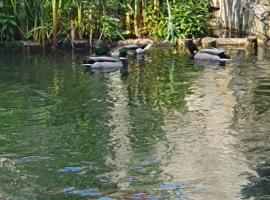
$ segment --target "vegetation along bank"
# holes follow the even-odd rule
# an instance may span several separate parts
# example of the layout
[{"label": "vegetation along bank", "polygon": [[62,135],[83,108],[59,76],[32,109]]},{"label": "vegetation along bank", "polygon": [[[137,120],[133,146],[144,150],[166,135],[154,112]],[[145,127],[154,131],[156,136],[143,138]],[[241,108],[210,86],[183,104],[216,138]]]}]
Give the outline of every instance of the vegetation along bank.
[{"label": "vegetation along bank", "polygon": [[201,37],[208,34],[208,23],[212,15],[209,0],[110,0],[88,1],[76,0],[0,0],[0,43],[3,48],[7,42],[17,40],[30,40],[38,43],[43,47],[49,46],[58,47],[68,47],[76,42],[84,44],[84,40],[90,46],[96,45],[100,40],[110,43],[117,40],[122,39],[142,37],[149,37],[156,40],[164,40],[175,44],[179,38],[183,38],[189,35],[196,37]]}]

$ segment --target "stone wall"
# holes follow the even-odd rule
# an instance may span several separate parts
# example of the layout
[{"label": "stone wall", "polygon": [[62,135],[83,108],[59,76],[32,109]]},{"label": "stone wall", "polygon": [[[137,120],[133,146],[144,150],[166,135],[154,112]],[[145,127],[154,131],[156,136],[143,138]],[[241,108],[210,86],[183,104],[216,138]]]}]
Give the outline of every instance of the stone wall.
[{"label": "stone wall", "polygon": [[270,38],[270,0],[212,0],[213,5],[221,9],[215,13],[216,18],[214,23],[216,28],[220,29],[221,28],[226,28],[232,30],[230,31],[235,31],[243,35],[257,35],[261,42],[269,42]]}]

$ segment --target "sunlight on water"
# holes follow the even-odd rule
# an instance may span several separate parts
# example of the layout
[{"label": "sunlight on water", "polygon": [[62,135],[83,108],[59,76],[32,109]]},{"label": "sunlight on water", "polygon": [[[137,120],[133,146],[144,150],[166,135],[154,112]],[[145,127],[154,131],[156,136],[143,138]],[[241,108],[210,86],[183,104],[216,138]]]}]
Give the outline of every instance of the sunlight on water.
[{"label": "sunlight on water", "polygon": [[80,66],[83,55],[65,53],[25,55],[20,53],[15,58],[9,54],[0,55],[0,196],[12,199],[83,199],[87,198],[104,200],[117,199],[128,199],[132,200],[145,199],[152,200],[199,199],[233,199],[251,198],[270,199],[270,162],[269,158],[270,142],[270,60],[266,58],[267,53],[261,52],[257,57],[234,54],[232,62],[225,66],[203,66],[199,63],[189,60],[188,56],[169,50],[153,50],[146,61],[131,60],[127,69],[110,73],[92,72]]}]

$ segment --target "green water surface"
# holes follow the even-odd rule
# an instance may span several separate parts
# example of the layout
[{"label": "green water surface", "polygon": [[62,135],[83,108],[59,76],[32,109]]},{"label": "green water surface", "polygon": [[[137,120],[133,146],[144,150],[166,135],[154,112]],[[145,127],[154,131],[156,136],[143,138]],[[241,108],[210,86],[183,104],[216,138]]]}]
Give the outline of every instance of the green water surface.
[{"label": "green water surface", "polygon": [[0,58],[0,195],[7,199],[22,200],[99,199],[103,200],[118,199],[146,200],[177,199],[203,199],[207,200],[252,198],[259,199],[270,199],[270,60],[263,51],[257,56],[249,56],[233,54],[233,61],[225,66],[221,67],[205,67],[191,60],[188,55],[171,50],[151,50],[146,62],[131,60],[127,69],[110,73],[94,73],[80,66],[83,56],[77,53],[63,52],[37,53],[33,54],[23,53],[1,53]]}]

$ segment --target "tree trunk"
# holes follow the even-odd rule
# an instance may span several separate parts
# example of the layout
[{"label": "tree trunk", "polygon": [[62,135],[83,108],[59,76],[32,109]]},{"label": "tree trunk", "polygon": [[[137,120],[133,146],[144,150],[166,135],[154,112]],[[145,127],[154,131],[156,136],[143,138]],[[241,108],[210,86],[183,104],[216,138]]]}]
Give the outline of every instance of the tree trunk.
[{"label": "tree trunk", "polygon": [[126,20],[126,24],[125,22],[126,26],[126,29],[130,34],[131,30],[131,17],[130,13],[132,13],[131,0],[129,0],[127,1],[127,5]]},{"label": "tree trunk", "polygon": [[83,34],[84,30],[83,32],[82,16],[82,7],[81,2],[78,2],[77,9],[77,19],[78,17],[77,21],[78,35],[79,40],[82,40],[83,38]]},{"label": "tree trunk", "polygon": [[139,37],[140,37],[140,29],[139,31],[140,27],[140,0],[135,0],[134,11],[134,31],[136,36]]},{"label": "tree trunk", "polygon": [[57,13],[57,4],[56,0],[52,0],[52,8],[53,14],[52,12],[53,16],[53,39],[52,43],[53,41],[53,46],[56,47],[58,46],[57,37],[58,26]]},{"label": "tree trunk", "polygon": [[144,0],[141,0],[140,5],[141,6],[140,11],[141,26],[141,28],[144,32],[146,30],[144,20],[144,16],[145,2]]},{"label": "tree trunk", "polygon": [[160,14],[160,1],[158,0],[154,0],[154,9],[157,16],[158,18]]}]

